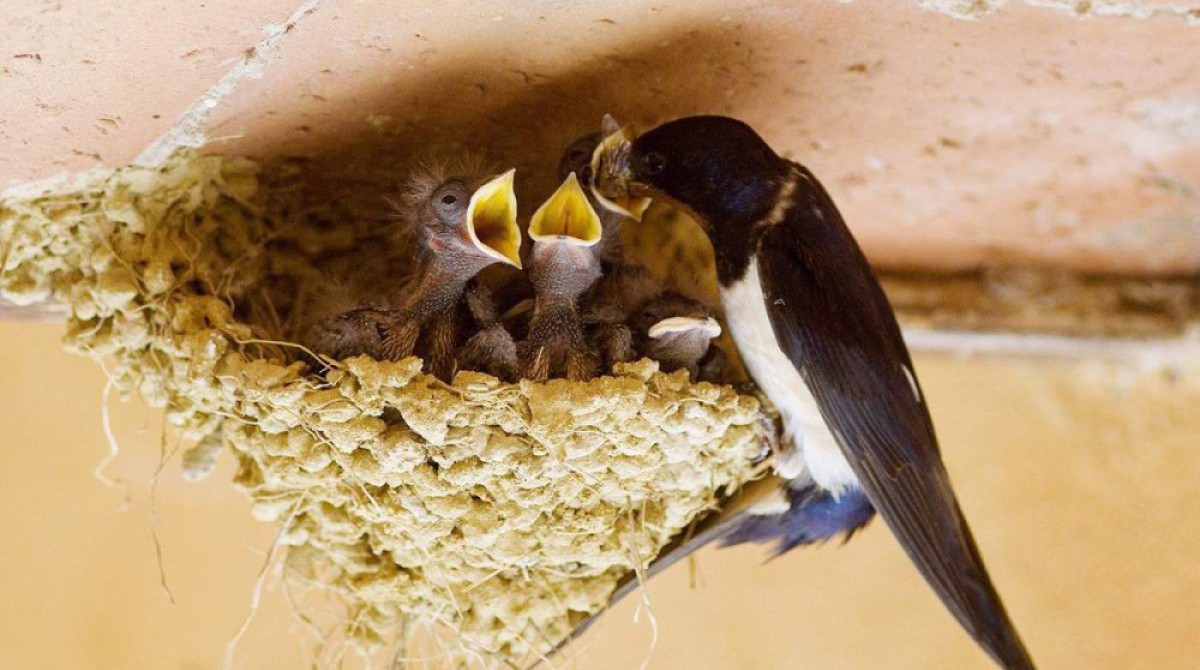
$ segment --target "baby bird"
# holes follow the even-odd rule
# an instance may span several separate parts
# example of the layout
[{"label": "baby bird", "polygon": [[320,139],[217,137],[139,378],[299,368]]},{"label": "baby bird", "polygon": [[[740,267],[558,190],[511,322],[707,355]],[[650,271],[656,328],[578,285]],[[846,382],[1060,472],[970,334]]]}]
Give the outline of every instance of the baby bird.
[{"label": "baby bird", "polygon": [[571,143],[561,157],[559,165],[559,178],[565,179],[574,172],[586,186],[586,197],[598,214],[602,231],[600,242],[592,248],[601,263],[602,277],[583,300],[582,319],[591,327],[593,343],[599,353],[603,367],[609,370],[614,363],[632,360],[636,357],[633,332],[625,325],[626,320],[662,290],[647,269],[625,257],[620,231],[624,223],[642,215],[650,199],[629,199],[623,211],[598,206],[591,188],[593,155],[603,137],[620,130],[616,121],[606,114],[602,123],[602,132],[583,136]]},{"label": "baby bird", "polygon": [[647,304],[631,321],[631,326],[638,331],[640,349],[644,355],[658,361],[662,370],[669,373],[683,368],[688,371],[691,380],[717,381],[723,371],[724,359],[718,348],[711,346],[712,341],[722,333],[721,326],[706,307],[698,302],[674,293],[667,293]]},{"label": "baby bird", "polygon": [[535,293],[533,313],[526,340],[518,347],[522,377],[537,381],[560,376],[573,380],[586,380],[595,374],[598,361],[585,338],[577,304],[579,299],[601,276],[601,262],[591,248],[602,240],[601,222],[573,172],[534,214],[529,225],[529,235],[533,242],[528,274]]},{"label": "baby bird", "polygon": [[301,343],[313,352],[338,360],[360,355],[378,357],[382,343],[382,330],[385,324],[389,322],[390,311],[373,306],[360,306],[338,312],[317,321],[307,328],[300,338]]},{"label": "baby bird", "polygon": [[419,270],[410,288],[402,298],[398,309],[390,311],[381,331],[380,353],[382,358],[397,360],[416,353],[422,355],[431,374],[448,382],[455,372],[463,318],[459,304],[469,281],[485,267],[498,262],[520,268],[520,232],[516,222],[516,201],[513,185],[514,169],[492,178],[459,175],[442,178],[434,174],[414,180],[405,202],[415,236]]},{"label": "baby bird", "polygon": [[382,339],[382,328],[389,318],[391,303],[396,300],[395,277],[411,265],[406,254],[384,252],[351,261],[346,257],[322,258],[322,274],[304,278],[300,283],[291,315],[298,327],[297,340],[312,353],[338,360],[360,355],[379,356]]}]

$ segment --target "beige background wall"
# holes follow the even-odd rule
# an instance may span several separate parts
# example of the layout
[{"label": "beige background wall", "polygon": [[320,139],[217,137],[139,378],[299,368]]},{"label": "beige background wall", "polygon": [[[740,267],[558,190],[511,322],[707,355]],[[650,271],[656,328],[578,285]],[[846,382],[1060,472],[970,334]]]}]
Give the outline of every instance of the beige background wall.
[{"label": "beige background wall", "polygon": [[[1063,670],[1190,670],[1200,658],[1200,529],[1199,374],[1147,372],[1144,365],[967,359],[923,355],[917,362],[958,490],[1007,603],[1044,668]],[[136,404],[109,404],[120,453],[107,472],[127,482],[129,498],[100,484],[91,473],[108,449],[102,430],[103,374],[89,362],[58,351],[61,326],[0,322],[0,516],[0,643],[6,668],[206,669],[220,667],[224,647],[248,612],[252,588],[273,534],[271,526],[251,520],[245,499],[229,485],[231,458],[204,483],[183,483],[177,461],[167,464],[159,484],[156,523],[174,606],[160,588],[151,533],[150,479],[159,461],[159,415]],[[706,551],[697,560],[697,588],[690,588],[686,566],[668,573],[649,590],[659,638],[648,667],[659,670],[838,668],[848,670],[970,669],[991,667],[925,588],[883,526],[877,523],[847,545],[797,552],[765,565],[754,549]],[[276,588],[264,594],[262,608],[239,649],[236,667],[266,670],[305,667],[313,645]],[[636,603],[627,601],[577,647],[579,669],[637,668],[651,643],[650,625],[632,622]]]}]

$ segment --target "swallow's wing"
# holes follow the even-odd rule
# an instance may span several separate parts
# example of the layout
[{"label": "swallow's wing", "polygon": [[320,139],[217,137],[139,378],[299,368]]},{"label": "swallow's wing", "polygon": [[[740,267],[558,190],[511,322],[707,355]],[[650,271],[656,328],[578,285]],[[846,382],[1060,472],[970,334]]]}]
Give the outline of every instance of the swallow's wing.
[{"label": "swallow's wing", "polygon": [[1006,669],[1025,670],[1034,667],[990,580],[954,494],[940,455],[932,424],[894,314],[866,260],[826,192],[807,170],[796,165],[798,184],[783,220],[763,230],[757,252],[760,279],[776,340],[811,389],[823,417],[869,497],[923,576],[970,634]]}]

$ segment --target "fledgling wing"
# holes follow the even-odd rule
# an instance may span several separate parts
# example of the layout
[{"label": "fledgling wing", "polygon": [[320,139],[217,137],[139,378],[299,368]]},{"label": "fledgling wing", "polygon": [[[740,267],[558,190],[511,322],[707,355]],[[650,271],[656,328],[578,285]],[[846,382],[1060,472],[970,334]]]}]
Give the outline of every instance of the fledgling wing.
[{"label": "fledgling wing", "polygon": [[813,393],[823,417],[869,497],[927,581],[968,632],[1002,665],[1009,670],[1032,670],[1034,666],[992,584],[953,491],[941,457],[930,418],[913,371],[909,354],[890,306],[866,260],[826,192],[806,169],[797,165],[798,181],[792,206],[782,221],[762,232],[757,251],[760,278],[775,337]]},{"label": "fledgling wing", "polygon": [[401,310],[396,312],[394,317],[381,329],[381,340],[378,357],[387,360],[400,360],[409,356],[413,355],[421,330],[421,323],[411,311]]},{"label": "fledgling wing", "polygon": [[378,356],[382,345],[382,330],[391,319],[391,312],[370,307],[359,307],[325,317],[311,324],[301,335],[299,339],[301,343],[315,353],[337,359],[342,359],[359,355]]}]

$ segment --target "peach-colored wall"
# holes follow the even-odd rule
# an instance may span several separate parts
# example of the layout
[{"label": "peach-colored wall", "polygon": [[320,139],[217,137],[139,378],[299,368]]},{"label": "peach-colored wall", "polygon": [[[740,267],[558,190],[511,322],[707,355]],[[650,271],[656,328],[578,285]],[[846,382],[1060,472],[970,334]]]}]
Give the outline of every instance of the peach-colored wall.
[{"label": "peach-colored wall", "polygon": [[[777,148],[810,165],[823,178],[876,262],[893,266],[958,267],[997,262],[1032,262],[1101,271],[1195,272],[1200,259],[1200,2],[968,2],[693,0],[591,3],[478,2],[408,3],[338,1],[159,3],[107,0],[49,5],[0,0],[5,49],[0,54],[0,184],[94,164],[120,165],[132,159],[184,112],[217,150],[260,157],[303,156],[337,191],[377,199],[394,188],[395,175],[430,143],[460,142],[520,168],[526,192],[547,190],[549,167],[561,145],[609,111],[642,123],[699,111],[734,114],[752,121]],[[211,107],[193,103],[226,78]],[[975,22],[951,17],[968,9],[982,16]]]}]

